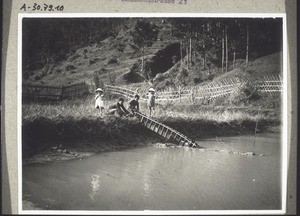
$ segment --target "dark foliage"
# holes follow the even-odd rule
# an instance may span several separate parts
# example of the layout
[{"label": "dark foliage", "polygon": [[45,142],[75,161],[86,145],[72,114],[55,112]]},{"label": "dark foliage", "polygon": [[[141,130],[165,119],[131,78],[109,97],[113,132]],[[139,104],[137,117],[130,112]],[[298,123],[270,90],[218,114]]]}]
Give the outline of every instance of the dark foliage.
[{"label": "dark foliage", "polygon": [[[233,62],[233,59],[245,59],[247,50],[246,48],[247,38],[249,39],[249,61],[282,50],[282,18],[275,18],[192,18],[81,18],[23,18],[23,25],[22,52],[23,58],[23,77],[28,77],[30,72],[42,68],[51,64],[55,64],[73,55],[70,61],[74,61],[80,55],[75,53],[78,49],[95,43],[100,44],[107,38],[117,38],[124,29],[129,30],[126,36],[128,44],[118,43],[115,49],[119,54],[123,53],[127,45],[137,51],[142,51],[143,57],[145,47],[150,47],[158,40],[166,44],[170,41],[170,45],[176,41],[177,45],[174,55],[164,54],[168,59],[161,59],[168,66],[180,60],[181,55],[185,57],[191,43],[193,55],[191,65],[201,62],[203,70],[213,66],[218,67],[222,67],[222,42],[226,32],[228,39],[228,61]],[[150,66],[151,73],[161,67]],[[157,72],[153,74],[143,74],[144,77],[151,77],[155,76]],[[81,54],[88,58],[88,51],[86,50]],[[180,42],[182,54],[177,47]],[[89,64],[94,64],[95,60],[91,59]],[[115,63],[115,60],[110,60],[110,63]],[[75,70],[70,67],[69,70]]]},{"label": "dark foliage", "polygon": [[118,62],[118,61],[116,57],[112,57],[112,58],[108,60],[108,64],[114,64]]}]

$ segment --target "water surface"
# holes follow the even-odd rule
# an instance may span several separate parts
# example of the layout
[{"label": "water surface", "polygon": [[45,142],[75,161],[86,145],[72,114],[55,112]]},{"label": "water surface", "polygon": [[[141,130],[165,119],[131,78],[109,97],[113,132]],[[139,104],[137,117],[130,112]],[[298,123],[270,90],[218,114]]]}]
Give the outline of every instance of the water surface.
[{"label": "water surface", "polygon": [[[248,210],[281,209],[280,163],[280,138],[278,134],[268,133],[255,136],[219,137],[212,139],[196,141],[201,145],[207,147],[206,151],[188,148],[159,148],[151,146],[123,151],[100,154],[86,159],[40,165],[34,165],[23,167],[23,199],[32,202],[36,208],[56,210],[184,210]],[[257,155],[263,154],[265,156],[249,156],[238,153],[253,152]]]}]

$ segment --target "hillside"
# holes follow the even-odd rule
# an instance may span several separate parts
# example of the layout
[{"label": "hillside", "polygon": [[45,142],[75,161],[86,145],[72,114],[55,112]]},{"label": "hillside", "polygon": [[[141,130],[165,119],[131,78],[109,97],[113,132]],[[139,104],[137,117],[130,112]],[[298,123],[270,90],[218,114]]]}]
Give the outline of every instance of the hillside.
[{"label": "hillside", "polygon": [[[65,59],[64,59],[58,63],[54,63],[47,65],[40,69],[31,71],[27,79],[22,80],[26,83],[52,85],[65,85],[85,81],[89,83],[93,82],[96,75],[102,83],[119,84],[124,84],[144,80],[143,76],[135,73],[134,77],[124,75],[130,72],[134,64],[139,65],[141,61],[141,55],[133,43],[130,33],[135,25],[131,24],[127,24],[127,27],[119,28],[118,35],[110,36],[100,42],[79,48],[68,54]],[[159,39],[150,47],[146,47],[144,60],[155,58],[156,55],[161,53],[165,48],[170,46],[171,38],[164,40],[164,33],[169,30],[164,27],[164,31],[160,31]],[[159,25],[159,22],[155,22]]]},{"label": "hillside", "polygon": [[175,88],[178,86],[191,86],[198,85],[202,83],[228,76],[247,76],[273,74],[279,74],[281,71],[281,52],[274,52],[259,58],[255,51],[247,65],[244,59],[239,58],[242,54],[237,53],[237,59],[229,59],[227,72],[222,68],[218,62],[219,51],[213,46],[203,54],[203,50],[194,41],[192,54],[188,54],[189,43],[181,43],[187,41],[187,33],[180,36],[174,32],[176,22],[169,19],[158,18],[148,19],[159,31],[157,38],[150,46],[146,46],[144,52],[144,71],[142,71],[142,54],[140,48],[133,42],[133,33],[135,30],[137,20],[132,19],[127,22],[121,23],[114,29],[114,34],[109,34],[102,40],[87,44],[69,51],[65,57],[56,62],[49,63],[40,68],[28,72],[28,77],[23,76],[23,82],[26,83],[58,86],[76,83],[84,81],[88,83],[100,86],[104,84],[119,85],[128,85],[134,87],[145,86],[145,83],[158,89]]}]

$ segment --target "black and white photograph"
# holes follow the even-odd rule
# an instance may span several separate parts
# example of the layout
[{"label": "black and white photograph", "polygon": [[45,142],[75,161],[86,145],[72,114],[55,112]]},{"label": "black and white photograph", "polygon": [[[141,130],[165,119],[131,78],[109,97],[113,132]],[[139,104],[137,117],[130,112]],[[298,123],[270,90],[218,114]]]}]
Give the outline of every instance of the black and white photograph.
[{"label": "black and white photograph", "polygon": [[286,162],[287,137],[286,112],[285,17],[270,15],[224,16],[167,15],[112,16],[104,15],[94,16],[34,16],[27,14],[19,20],[21,28],[19,84],[19,95],[21,110],[21,142],[19,147],[21,164],[21,208],[23,213],[30,212],[58,213],[83,211],[95,213],[130,212],[158,211],[162,214],[167,213],[233,213],[279,213],[284,211],[286,190]]}]

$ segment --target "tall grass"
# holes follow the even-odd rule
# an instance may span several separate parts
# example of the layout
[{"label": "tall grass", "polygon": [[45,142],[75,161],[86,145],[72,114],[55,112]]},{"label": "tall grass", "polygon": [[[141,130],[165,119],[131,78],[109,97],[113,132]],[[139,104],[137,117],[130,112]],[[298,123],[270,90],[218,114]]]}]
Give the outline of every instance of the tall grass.
[{"label": "tall grass", "polygon": [[[23,104],[22,109],[23,121],[29,121],[40,118],[54,119],[63,118],[71,118],[76,120],[85,119],[96,119],[100,117],[99,112],[94,106],[95,101],[94,100],[94,96],[90,95],[88,97],[73,100],[69,99],[58,102],[54,102],[50,103],[46,102],[26,103]],[[113,104],[115,101],[105,101],[106,107]]]},{"label": "tall grass", "polygon": [[[91,95],[85,98],[48,103],[44,102],[36,103],[23,103],[23,109],[22,136],[23,154],[28,155],[34,154],[45,149],[49,149],[49,145],[63,143],[71,148],[88,146],[94,149],[99,149],[108,148],[117,149],[121,146],[134,146],[138,143],[145,144],[147,139],[158,140],[158,135],[141,126],[137,118],[127,117],[120,118],[110,115],[103,115],[101,118],[98,110],[94,108],[94,99]],[[157,104],[153,118],[169,126],[194,139],[203,138],[212,136],[235,135],[245,133],[253,133],[256,123],[259,122],[260,129],[269,125],[280,125],[280,111],[271,111],[252,109],[235,109],[232,107],[219,107],[195,105],[187,105],[177,102],[172,103],[167,103]],[[140,112],[148,114],[147,106],[145,102],[140,102]],[[106,100],[106,107],[117,102],[117,100]],[[126,99],[125,107],[128,101]]]},{"label": "tall grass", "polygon": [[[156,103],[154,118],[162,120],[169,118],[178,119],[187,119],[194,120],[213,121],[219,123],[223,122],[240,121],[248,120],[251,121],[263,121],[261,120],[279,121],[281,115],[279,109],[268,110],[250,107],[240,107],[242,108],[227,106],[214,106],[192,105],[188,105],[178,102],[166,102],[162,103]],[[75,120],[86,119],[96,119],[100,118],[98,110],[94,108],[94,99],[91,95],[87,97],[73,100],[66,100],[55,103],[35,103],[23,104],[22,111],[23,121],[31,121],[38,118],[57,119],[71,119]],[[110,99],[105,101],[106,110],[105,108],[102,119],[110,118],[110,116],[106,115],[107,109],[110,105],[117,103],[117,99],[114,100]],[[140,111],[145,114],[149,112],[145,101],[140,101]],[[125,97],[125,108],[128,102]]]},{"label": "tall grass", "polygon": [[191,105],[187,105],[177,102],[179,103],[172,103],[158,104],[156,108],[156,112],[155,116],[162,119],[167,118],[180,118],[193,120],[212,121],[219,123],[225,122],[238,121],[243,121],[247,120],[252,121],[261,121],[266,120],[275,121],[280,120],[280,110],[272,109],[260,109],[257,107],[253,108],[249,107],[245,107],[239,108],[240,107],[220,106],[213,106]]}]

